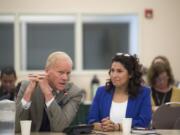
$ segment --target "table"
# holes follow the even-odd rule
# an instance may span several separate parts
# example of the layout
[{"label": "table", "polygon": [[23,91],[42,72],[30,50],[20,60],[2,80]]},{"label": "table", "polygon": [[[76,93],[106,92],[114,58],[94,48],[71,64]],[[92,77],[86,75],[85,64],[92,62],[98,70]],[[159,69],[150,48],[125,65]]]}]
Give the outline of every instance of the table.
[{"label": "table", "polygon": [[[180,130],[157,130],[157,134],[158,133],[161,135],[180,135]],[[33,135],[67,135],[63,133],[59,133],[47,132],[38,132],[40,133],[36,132],[37,133],[34,132],[30,134]],[[102,135],[124,135],[120,132],[116,131],[117,132],[96,132],[98,133],[102,133]],[[15,135],[22,135],[19,133],[17,134]],[[130,135],[134,135],[136,134],[132,134]],[[94,133],[93,135],[95,135]]]}]

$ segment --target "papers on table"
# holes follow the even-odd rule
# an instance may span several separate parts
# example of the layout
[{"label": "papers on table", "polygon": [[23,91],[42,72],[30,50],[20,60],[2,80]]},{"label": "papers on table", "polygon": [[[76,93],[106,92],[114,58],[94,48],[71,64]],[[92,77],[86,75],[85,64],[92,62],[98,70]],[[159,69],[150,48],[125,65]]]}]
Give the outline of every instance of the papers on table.
[{"label": "papers on table", "polygon": [[139,128],[133,128],[131,131],[132,134],[136,134],[147,135],[151,135],[152,134],[157,135],[159,134],[155,131],[157,130],[145,128],[141,128],[137,127]]}]

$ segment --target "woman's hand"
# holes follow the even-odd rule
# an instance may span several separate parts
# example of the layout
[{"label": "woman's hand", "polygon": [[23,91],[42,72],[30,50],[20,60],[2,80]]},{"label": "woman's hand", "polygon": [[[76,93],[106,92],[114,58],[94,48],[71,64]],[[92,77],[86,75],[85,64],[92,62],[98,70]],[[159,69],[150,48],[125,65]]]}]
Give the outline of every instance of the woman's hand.
[{"label": "woman's hand", "polygon": [[103,131],[102,126],[102,124],[98,122],[94,123],[93,122],[94,130],[100,131]]},{"label": "woman's hand", "polygon": [[102,127],[102,131],[106,131],[104,132],[111,131],[118,131],[119,129],[119,125],[114,123],[114,122],[109,119],[109,117],[105,118],[101,120]]},{"label": "woman's hand", "polygon": [[94,126],[94,130],[102,131],[106,132],[115,131],[120,131],[121,129],[121,125],[120,124],[116,124],[109,119],[109,117],[107,117],[103,119],[102,118],[101,123],[97,122],[93,124]]}]

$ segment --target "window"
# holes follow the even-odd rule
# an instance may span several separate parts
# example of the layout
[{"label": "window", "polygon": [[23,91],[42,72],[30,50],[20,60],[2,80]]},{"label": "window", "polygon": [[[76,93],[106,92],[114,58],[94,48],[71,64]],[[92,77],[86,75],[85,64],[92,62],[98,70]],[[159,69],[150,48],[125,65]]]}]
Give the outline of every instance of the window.
[{"label": "window", "polygon": [[14,18],[11,16],[0,16],[0,69],[1,69],[7,66],[11,66],[14,67],[14,26],[13,22]]},{"label": "window", "polygon": [[133,32],[133,26],[135,22],[136,24],[136,18],[133,16],[84,16],[83,19],[83,59],[83,69],[92,70],[97,70],[108,69],[111,61],[111,59],[115,53],[119,52],[128,53],[137,53],[137,42],[130,42],[137,39],[137,30]]},{"label": "window", "polygon": [[24,70],[37,70],[44,69],[45,63],[47,58],[49,54],[50,53],[54,51],[64,51],[68,53],[71,57],[73,61],[75,61],[74,56],[74,17],[70,16],[33,16],[35,17],[28,16],[24,16],[26,17],[21,17],[22,24],[21,22],[22,33],[24,36],[22,39],[22,53],[23,57],[22,62],[22,67],[20,67]]}]

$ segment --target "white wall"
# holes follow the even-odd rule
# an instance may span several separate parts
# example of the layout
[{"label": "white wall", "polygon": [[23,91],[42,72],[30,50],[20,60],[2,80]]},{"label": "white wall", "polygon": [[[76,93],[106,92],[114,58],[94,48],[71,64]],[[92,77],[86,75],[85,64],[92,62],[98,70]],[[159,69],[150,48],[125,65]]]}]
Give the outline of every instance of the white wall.
[{"label": "white wall", "polygon": [[[139,17],[139,54],[140,60],[144,65],[149,66],[153,58],[158,55],[165,55],[170,60],[174,74],[176,79],[180,80],[180,71],[179,69],[180,63],[179,64],[180,52],[179,54],[180,49],[180,0],[120,0],[0,0],[0,14],[6,13],[19,14],[32,14],[41,13],[54,14],[69,13],[82,14],[84,13],[117,14],[136,13]],[[89,91],[89,85],[92,74],[73,74],[71,79],[83,88]],[[144,10],[147,8],[152,8],[154,12],[154,15],[153,19],[146,19],[144,16]],[[99,74],[100,79],[102,84],[104,83],[107,78],[107,74]],[[21,80],[24,76],[20,76]]]}]

